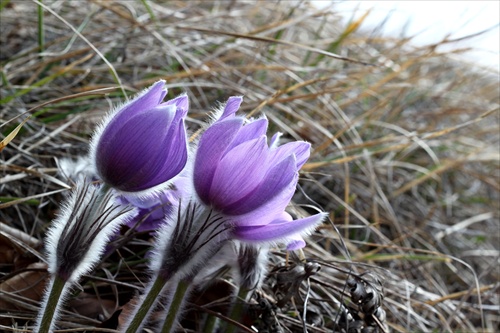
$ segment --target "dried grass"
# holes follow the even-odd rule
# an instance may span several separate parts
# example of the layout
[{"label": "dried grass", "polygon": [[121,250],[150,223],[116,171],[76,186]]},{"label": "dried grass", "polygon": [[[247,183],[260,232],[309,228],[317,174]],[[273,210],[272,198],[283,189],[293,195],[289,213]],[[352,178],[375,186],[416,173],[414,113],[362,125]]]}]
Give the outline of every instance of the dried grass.
[{"label": "dried grass", "polygon": [[[84,154],[94,125],[110,107],[160,78],[167,79],[171,97],[186,91],[192,102],[188,124],[193,134],[211,109],[231,95],[245,95],[243,110],[257,117],[263,111],[271,121],[272,130],[285,132],[285,138],[311,141],[314,151],[302,174],[301,187],[295,198],[297,214],[307,214],[314,205],[330,212],[331,224],[325,225],[312,236],[304,254],[307,260],[323,265],[317,274],[296,276],[302,283],[289,287],[301,294],[272,316],[288,332],[341,332],[338,315],[351,297],[346,282],[350,276],[371,273],[383,280],[385,298],[382,307],[387,313],[386,323],[393,332],[493,332],[500,329],[498,288],[499,273],[499,93],[498,74],[456,60],[453,52],[440,53],[439,46],[449,42],[413,48],[408,39],[384,39],[354,32],[361,21],[344,28],[335,11],[316,11],[300,2],[174,1],[92,1],[84,2],[44,1],[43,41],[36,21],[37,1],[2,1],[0,17],[1,132],[5,139],[27,115],[32,115],[15,138],[1,153],[0,196],[0,329],[6,331],[27,331],[35,315],[45,275],[41,245],[44,233],[69,185],[57,174],[56,159]],[[113,333],[120,309],[142,287],[145,266],[141,256],[148,248],[148,235],[126,235],[119,248],[86,280],[61,319],[60,328]],[[212,290],[212,296],[193,300],[195,309],[192,319],[218,308],[202,305],[228,296],[220,286]],[[276,274],[272,273],[263,292],[272,302],[276,301]],[[309,320],[322,318],[315,326],[304,326],[300,314],[305,303]],[[283,252],[274,252],[271,263],[279,269],[285,260]],[[258,309],[262,324],[270,309]],[[196,319],[184,325],[200,332]]]}]

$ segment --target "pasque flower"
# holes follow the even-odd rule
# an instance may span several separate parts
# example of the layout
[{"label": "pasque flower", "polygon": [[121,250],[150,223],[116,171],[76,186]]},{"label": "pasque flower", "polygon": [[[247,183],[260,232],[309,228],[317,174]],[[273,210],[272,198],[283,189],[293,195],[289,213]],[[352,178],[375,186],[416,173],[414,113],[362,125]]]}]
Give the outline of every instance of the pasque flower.
[{"label": "pasque flower", "polygon": [[63,206],[59,215],[55,220],[49,230],[46,241],[46,249],[48,260],[48,270],[51,276],[37,321],[35,332],[52,332],[54,318],[57,318],[61,303],[65,299],[72,285],[78,282],[81,276],[89,272],[100,260],[107,242],[121,224],[134,217],[136,213],[135,208],[115,204],[115,198],[113,192],[104,190],[102,185],[96,186],[84,181],[79,181]]},{"label": "pasque flower", "polygon": [[129,102],[118,108],[105,119],[96,131],[92,140],[90,152],[98,176],[109,186],[120,191],[138,193],[165,187],[169,180],[179,174],[184,167],[188,158],[186,132],[184,120],[188,110],[188,99],[185,94],[166,102],[162,102],[166,94],[164,87],[165,82],[161,80],[157,82]]},{"label": "pasque flower", "polygon": [[[242,101],[242,97],[232,97],[227,102],[220,117],[204,132],[199,141],[193,168],[193,184],[196,195],[192,197],[187,196],[177,207],[178,213],[167,218],[158,231],[149,267],[153,275],[125,327],[127,333],[135,332],[141,328],[157,301],[157,297],[173,284],[177,283],[176,291],[166,308],[169,312],[160,332],[170,332],[174,330],[179,311],[182,310],[183,298],[191,286],[193,280],[223,246],[235,238],[243,241],[269,243],[282,242],[302,245],[301,235],[308,232],[324,219],[323,213],[295,221],[284,211],[295,191],[298,179],[298,172],[309,156],[310,145],[305,142],[292,142],[278,147],[279,134],[274,136],[268,146],[266,134],[268,122],[265,118],[247,122],[245,118],[234,116]],[[257,283],[259,279],[244,271],[245,279]]]},{"label": "pasque flower", "polygon": [[231,97],[226,104],[219,119],[208,128],[200,139],[194,164],[194,187],[201,202],[229,218],[233,226],[233,237],[244,241],[257,242],[282,241],[291,243],[293,249],[306,245],[300,242],[300,235],[308,232],[324,219],[325,213],[320,213],[306,218],[293,221],[290,215],[284,211],[295,191],[298,180],[298,171],[310,156],[310,144],[302,141],[292,142],[279,146],[279,134],[274,135],[268,144],[266,134],[268,123],[266,118],[249,121],[235,115],[242,101],[242,97]]}]

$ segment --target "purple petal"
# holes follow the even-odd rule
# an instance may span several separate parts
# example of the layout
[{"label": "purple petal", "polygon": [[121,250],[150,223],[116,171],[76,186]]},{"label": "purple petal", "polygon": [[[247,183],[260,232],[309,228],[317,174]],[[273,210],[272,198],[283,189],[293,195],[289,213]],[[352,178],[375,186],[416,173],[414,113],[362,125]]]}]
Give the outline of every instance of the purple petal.
[{"label": "purple petal", "polygon": [[159,103],[161,103],[167,94],[167,90],[165,89],[163,90],[162,91],[159,99]]},{"label": "purple petal", "polygon": [[297,141],[295,142],[290,142],[284,145],[272,150],[272,158],[271,156],[272,163],[276,163],[290,155],[294,154],[296,158],[296,164],[297,170],[300,169],[310,156],[310,149],[311,145],[309,143],[301,141]]},{"label": "purple petal", "polygon": [[210,192],[211,203],[222,212],[226,213],[226,209],[230,204],[239,200],[251,192],[262,180],[266,173],[265,161],[267,160],[268,149],[265,136],[260,137],[243,143],[226,153],[224,157],[220,160],[215,171]]},{"label": "purple petal", "polygon": [[139,213],[137,217],[127,223],[126,225],[131,228],[135,227],[135,230],[139,232],[150,231],[157,230],[162,224],[166,223],[166,218],[173,213],[173,206],[169,203],[163,203],[149,209],[139,209]]},{"label": "purple petal", "polygon": [[164,144],[164,160],[169,162],[164,164],[163,167],[159,172],[164,178],[171,179],[181,172],[186,164],[188,156],[188,142],[184,122],[183,113],[178,110],[170,128],[168,133],[163,140]]},{"label": "purple petal", "polygon": [[310,233],[319,224],[323,221],[326,216],[326,213],[320,213],[309,217],[292,221],[277,220],[263,226],[237,226],[234,230],[234,236],[238,239],[244,241],[281,241],[292,235]]},{"label": "purple petal", "polygon": [[[162,134],[166,129],[170,119],[166,117],[160,112],[151,112],[147,113],[139,114],[132,118],[115,131],[106,131],[101,137],[97,149],[97,170],[105,182],[119,189],[125,190],[121,186],[129,181],[138,171],[142,169],[150,162],[147,158],[158,154],[160,149],[159,145],[150,145],[148,133],[154,132]],[[138,158],[138,153],[141,158]]]},{"label": "purple petal", "polygon": [[129,120],[132,117],[138,113],[152,109],[159,105],[167,92],[163,89],[165,84],[165,80],[160,80],[148,88],[144,90],[131,100],[119,109],[115,115],[112,119],[110,124],[106,125],[108,129],[113,131],[114,124],[112,123],[118,122],[118,126],[122,123]]},{"label": "purple petal", "polygon": [[295,235],[297,236],[291,236],[287,237],[287,251],[293,251],[301,249],[305,247],[306,246],[306,242],[304,240],[300,235]]},{"label": "purple petal", "polygon": [[272,137],[270,141],[270,147],[274,149],[275,148],[278,146],[280,137],[282,136],[282,133],[278,132],[276,132]]},{"label": "purple petal", "polygon": [[207,129],[200,139],[196,155],[194,167],[194,185],[198,195],[204,203],[209,204],[209,199],[210,189],[215,171],[219,162],[241,127],[243,123],[243,119],[239,118],[235,118],[215,123]]},{"label": "purple petal", "polygon": [[[287,248],[286,246],[287,251],[292,251],[297,250],[303,248],[306,244],[301,234],[299,232],[298,234],[294,234],[286,237],[285,241],[284,239],[284,243],[286,243]],[[283,219],[283,223],[284,222],[288,221],[293,223],[293,218],[288,213],[284,212],[282,215]]]},{"label": "purple petal", "polygon": [[268,121],[264,118],[257,120],[252,122],[242,127],[228,149],[232,149],[237,146],[246,141],[252,140],[265,135],[267,130]]},{"label": "purple petal", "polygon": [[123,194],[118,197],[118,204],[124,205],[131,204],[139,209],[139,213],[134,219],[126,224],[130,227],[136,227],[136,231],[156,230],[176,211],[180,198],[188,195],[189,189],[189,185],[191,181],[185,174],[180,174],[170,186],[158,192],[154,192],[150,196],[144,197],[138,197],[127,193]]},{"label": "purple petal", "polygon": [[[296,185],[297,181],[295,179],[290,185],[277,195],[270,200],[259,207],[247,213],[242,215],[238,215],[234,216],[233,220],[235,225],[243,226],[264,225],[269,223],[272,221],[283,212],[290,201],[294,194],[296,189]],[[297,177],[298,180],[298,174]]]},{"label": "purple petal", "polygon": [[163,89],[166,81],[160,80],[142,92],[136,97],[118,109],[106,125],[101,134],[99,141],[104,137],[111,135],[118,132],[122,126],[132,118],[141,113],[150,111],[152,109],[158,106],[166,92]]},{"label": "purple petal", "polygon": [[[139,208],[137,216],[126,224],[131,228],[135,227],[135,230],[141,232],[151,230],[157,230],[165,221],[167,217],[171,215],[174,211],[177,200],[175,197],[170,194],[171,190],[165,190],[161,193],[155,193],[148,202],[139,202],[139,205],[136,204],[137,200],[136,196],[131,198],[135,199],[130,203]],[[125,200],[130,201],[126,197]]]},{"label": "purple petal", "polygon": [[242,102],[243,98],[244,97],[238,96],[233,96],[228,99],[224,108],[222,116],[217,120],[220,121],[224,119],[234,115],[238,110]]},{"label": "purple petal", "polygon": [[[116,189],[129,192],[137,192],[168,181],[172,175],[164,175],[159,173],[166,163],[169,164],[173,161],[165,161],[168,151],[163,140],[167,133],[174,117],[175,107],[171,106],[157,108],[138,114],[131,118],[113,131],[105,131],[100,138],[96,151],[96,163],[99,174],[104,181]],[[173,144],[169,143],[168,147]]]},{"label": "purple petal", "polygon": [[[242,215],[255,211],[261,206],[266,206],[270,203],[274,204],[273,210],[283,211],[288,204],[295,190],[297,179],[297,174],[295,158],[291,155],[279,164],[275,165],[269,170],[265,170],[265,166],[260,161],[260,169],[264,169],[266,173],[264,178],[255,185],[253,191],[244,196],[240,196],[240,199],[229,206],[227,206],[226,213],[232,215]],[[272,215],[268,217],[273,218]]]},{"label": "purple petal", "polygon": [[185,94],[183,94],[173,99],[169,100],[164,103],[160,104],[163,105],[174,105],[179,109],[187,111],[189,108],[189,100],[187,95]]}]

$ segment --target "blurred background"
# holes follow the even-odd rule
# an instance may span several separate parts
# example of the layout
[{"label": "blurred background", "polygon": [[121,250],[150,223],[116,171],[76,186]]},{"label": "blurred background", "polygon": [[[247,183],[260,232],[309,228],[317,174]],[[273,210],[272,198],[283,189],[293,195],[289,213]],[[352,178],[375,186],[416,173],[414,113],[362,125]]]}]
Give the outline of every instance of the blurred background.
[{"label": "blurred background", "polygon": [[[420,46],[440,42],[446,38],[453,42],[440,46],[440,51],[444,51],[456,49],[469,49],[459,54],[462,59],[478,65],[500,70],[499,52],[500,40],[500,1],[360,1],[339,1],[317,0],[312,3],[319,8],[325,8],[330,7],[342,15],[344,23],[359,19],[369,11],[360,29],[367,33],[390,37],[408,37],[412,39],[411,43]],[[475,35],[475,37],[463,39],[461,38]],[[487,31],[479,35],[476,34]]]},{"label": "blurred background", "polygon": [[[0,332],[31,330],[47,275],[43,251],[46,230],[57,213],[71,183],[56,169],[58,160],[86,155],[91,134],[108,110],[160,79],[167,81],[169,99],[186,92],[191,100],[187,127],[196,134],[211,111],[230,96],[244,95],[241,113],[257,117],[265,114],[270,123],[269,132],[283,132],[283,141],[306,140],[312,144],[311,157],[300,173],[299,188],[288,211],[298,218],[315,213],[314,206],[329,213],[329,220],[310,236],[301,261],[280,247],[274,248],[269,257],[269,273],[260,294],[271,306],[259,309],[261,297],[249,300],[245,332],[277,332],[268,326],[276,324],[286,332],[352,332],[349,328],[365,327],[364,332],[500,332],[500,136],[498,60],[498,2],[424,1],[384,2],[231,1],[97,0],[61,1],[0,0],[0,135],[13,138],[0,153]],[[145,253],[151,248],[151,235],[123,229],[112,244],[117,249],[85,280],[58,324],[63,330],[87,327],[89,331],[115,330],[146,279]],[[192,310],[181,324],[189,332],[206,332],[200,324],[210,316],[206,310],[227,314],[227,298],[233,293],[231,277],[223,273],[193,295]],[[321,265],[321,271],[310,270],[310,263]],[[493,28],[479,36],[456,40]]]}]

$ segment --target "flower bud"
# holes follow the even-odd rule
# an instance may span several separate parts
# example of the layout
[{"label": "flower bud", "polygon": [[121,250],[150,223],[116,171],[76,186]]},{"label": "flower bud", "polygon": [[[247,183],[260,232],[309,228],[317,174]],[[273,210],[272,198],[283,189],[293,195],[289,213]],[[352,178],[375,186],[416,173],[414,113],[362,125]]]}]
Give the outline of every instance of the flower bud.
[{"label": "flower bud", "polygon": [[188,110],[188,99],[186,95],[182,95],[174,99],[161,103],[166,94],[164,87],[165,81],[158,81],[138,96],[110,114],[96,131],[92,139],[90,153],[98,176],[109,186],[121,192],[143,193],[165,188],[170,180],[181,172],[185,166],[188,158],[187,139],[184,120]]}]

